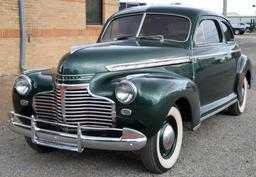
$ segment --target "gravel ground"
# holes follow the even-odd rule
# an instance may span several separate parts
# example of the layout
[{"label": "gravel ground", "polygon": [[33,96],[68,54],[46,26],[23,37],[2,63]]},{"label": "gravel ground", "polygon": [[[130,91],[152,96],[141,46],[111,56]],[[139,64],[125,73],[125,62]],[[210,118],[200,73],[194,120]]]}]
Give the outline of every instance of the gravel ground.
[{"label": "gravel ground", "polygon": [[[6,121],[0,121],[0,177],[14,177],[57,176],[66,177],[74,176],[78,177],[83,176],[127,176],[170,176],[193,177],[206,177],[210,176],[227,177],[256,177],[256,111],[255,107],[256,93],[256,86],[255,82],[249,94],[247,111],[241,116],[237,117],[233,117],[223,113],[217,115],[203,122],[201,128],[195,132],[191,132],[185,127],[183,147],[180,158],[175,166],[168,173],[161,175],[155,175],[151,174],[144,169],[139,159],[137,154],[125,152],[99,151],[93,150],[88,150],[81,154],[59,150],[48,154],[38,154],[29,148],[22,137],[13,133],[7,129]],[[253,59],[256,59],[256,36],[248,35],[236,37],[244,53]],[[6,102],[11,99],[7,94],[5,102],[0,104],[1,113],[6,112],[10,105]],[[3,82],[4,78],[0,80],[1,85],[7,81]],[[11,93],[9,88],[6,93]],[[253,62],[255,67],[256,60]]]}]

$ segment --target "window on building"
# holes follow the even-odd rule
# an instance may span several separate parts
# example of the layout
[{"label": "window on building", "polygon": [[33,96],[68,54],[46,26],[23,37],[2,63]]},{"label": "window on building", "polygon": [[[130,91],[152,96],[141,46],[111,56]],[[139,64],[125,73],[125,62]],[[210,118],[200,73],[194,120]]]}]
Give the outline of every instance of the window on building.
[{"label": "window on building", "polygon": [[89,25],[101,25],[103,22],[103,5],[102,0],[86,0],[86,24]]},{"label": "window on building", "polygon": [[205,20],[201,22],[196,32],[195,37],[195,42],[197,45],[214,44],[222,42],[222,36],[220,36],[220,31],[216,25],[218,23],[213,20]]},{"label": "window on building", "polygon": [[234,41],[234,37],[232,31],[232,30],[229,25],[225,22],[221,22],[224,35],[227,42]]}]

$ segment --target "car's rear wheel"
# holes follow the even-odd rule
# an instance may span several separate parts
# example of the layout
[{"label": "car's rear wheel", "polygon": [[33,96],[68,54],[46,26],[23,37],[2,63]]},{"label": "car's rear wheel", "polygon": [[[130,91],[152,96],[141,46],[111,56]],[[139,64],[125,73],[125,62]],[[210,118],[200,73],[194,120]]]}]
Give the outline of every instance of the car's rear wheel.
[{"label": "car's rear wheel", "polygon": [[182,145],[183,134],[183,130],[182,117],[180,112],[178,108],[174,106],[170,110],[167,116],[166,122],[164,124],[157,134],[156,134],[148,140],[146,147],[142,150],[142,154],[141,155],[144,166],[150,171],[156,173],[163,173],[167,171],[173,167],[177,160],[178,160]]},{"label": "car's rear wheel", "polygon": [[40,153],[47,153],[55,150],[57,149],[49,147],[38,145],[32,142],[31,138],[25,137],[26,143],[34,150]]},{"label": "car's rear wheel", "polygon": [[242,96],[242,97],[241,101],[238,100],[237,102],[229,107],[229,113],[232,115],[237,116],[241,114],[245,111],[247,99],[248,89],[248,82],[245,76],[243,83],[242,90],[241,92]]},{"label": "car's rear wheel", "polygon": [[234,31],[235,35],[239,35],[240,34],[240,30],[237,29]]}]

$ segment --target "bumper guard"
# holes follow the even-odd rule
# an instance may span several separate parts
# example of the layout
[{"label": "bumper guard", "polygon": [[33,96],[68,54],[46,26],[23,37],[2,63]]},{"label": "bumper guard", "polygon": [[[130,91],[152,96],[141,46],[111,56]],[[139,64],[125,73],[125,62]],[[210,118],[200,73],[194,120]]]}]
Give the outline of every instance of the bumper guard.
[{"label": "bumper guard", "polygon": [[[58,123],[37,119],[33,116],[29,117],[14,113],[15,112],[9,112],[9,128],[13,131],[19,134],[23,135],[27,137],[31,137],[32,142],[36,144],[55,148],[60,149],[81,152],[86,148],[95,149],[109,150],[124,151],[134,151],[142,149],[146,145],[147,139],[145,135],[138,131],[133,129],[127,128],[117,129],[119,128],[95,128],[82,126],[79,124],[76,126]],[[39,128],[37,125],[39,122],[55,126],[59,126],[63,128],[77,128],[77,134],[65,133],[66,132],[55,131]],[[83,132],[87,131],[113,131],[117,133],[121,133],[121,137],[105,137],[91,136],[83,135],[82,131]],[[32,125],[25,125],[19,121],[18,117],[30,120]]]}]

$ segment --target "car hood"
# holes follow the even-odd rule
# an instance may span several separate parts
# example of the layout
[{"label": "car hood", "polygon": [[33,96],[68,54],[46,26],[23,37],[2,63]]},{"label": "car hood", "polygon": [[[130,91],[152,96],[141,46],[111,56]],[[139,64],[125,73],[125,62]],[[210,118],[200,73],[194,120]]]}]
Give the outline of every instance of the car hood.
[{"label": "car hood", "polygon": [[70,52],[63,56],[58,66],[58,73],[64,75],[90,74],[94,74],[102,72],[106,72],[110,71],[105,66],[120,64],[124,64],[138,62],[144,62],[149,60],[164,59],[172,58],[181,57],[187,56],[187,50],[181,46],[173,44],[165,44],[158,42],[140,42],[136,40],[127,40],[123,41],[117,41],[105,43],[100,43],[92,45],[78,46],[73,47]]}]

